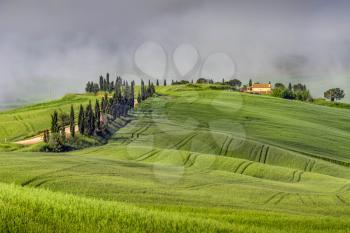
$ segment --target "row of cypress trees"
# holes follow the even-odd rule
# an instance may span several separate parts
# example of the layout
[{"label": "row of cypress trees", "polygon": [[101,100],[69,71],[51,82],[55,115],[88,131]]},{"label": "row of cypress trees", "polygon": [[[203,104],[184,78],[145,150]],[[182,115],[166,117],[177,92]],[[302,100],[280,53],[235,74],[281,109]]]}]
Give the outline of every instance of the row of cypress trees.
[{"label": "row of cypress trees", "polygon": [[145,86],[144,82],[145,81],[141,80],[141,86],[139,94],[137,99],[138,103],[140,103],[148,98],[148,97],[153,96],[153,95],[155,92],[155,88],[153,82],[152,83],[149,79],[148,86]]},{"label": "row of cypress trees", "polygon": [[117,77],[115,81],[110,81],[110,76],[108,72],[105,79],[102,75],[99,78],[99,83],[95,83],[91,81],[89,81],[86,85],[86,89],[85,87],[86,92],[95,93],[102,91],[111,93],[112,92],[116,89],[120,88],[121,85],[125,85],[124,80],[123,82],[120,76]]},{"label": "row of cypress trees", "polygon": [[[103,136],[103,133],[110,119],[114,120],[118,117],[127,116],[129,110],[134,108],[135,97],[135,83],[133,80],[129,85],[129,82],[124,80],[118,76],[115,82],[109,83],[109,74],[106,79],[100,77],[100,85],[103,89],[107,90],[101,100],[102,101],[96,100],[94,107],[91,102],[84,108],[83,105],[80,105],[77,121],[75,118],[76,117],[73,106],[71,106],[69,117],[65,118],[64,114],[59,115],[56,110],[51,116],[51,130],[44,130],[44,142],[48,143],[52,151],[60,152],[64,150],[65,143],[75,141],[76,133],[76,121],[77,123],[78,130],[81,135],[93,136],[96,135]],[[155,93],[155,86],[149,81],[147,86],[142,79],[140,91],[138,95],[138,103],[142,102]],[[67,140],[66,133],[66,126],[69,126],[70,136],[69,140]],[[113,86],[113,94],[110,98],[110,91]],[[89,85],[97,86],[93,82],[89,82]]]}]

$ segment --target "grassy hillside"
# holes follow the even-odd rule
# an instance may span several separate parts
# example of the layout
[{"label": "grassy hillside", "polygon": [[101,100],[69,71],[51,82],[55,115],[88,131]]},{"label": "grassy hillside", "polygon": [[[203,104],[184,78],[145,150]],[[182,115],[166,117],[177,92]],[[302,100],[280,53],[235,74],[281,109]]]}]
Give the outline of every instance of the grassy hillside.
[{"label": "grassy hillside", "polygon": [[350,232],[350,147],[349,143],[350,135],[350,110],[315,105],[263,96],[247,95],[226,90],[216,90],[220,87],[188,85],[157,88],[159,96],[147,100],[133,113],[132,122],[115,133],[106,145],[63,154],[28,153],[16,152],[0,153],[0,182],[16,185],[0,184],[0,203],[8,211],[0,214],[1,226],[11,227],[11,219],[20,218],[20,227],[49,232],[54,227],[60,231],[83,231],[150,232],[226,232]]},{"label": "grassy hillside", "polygon": [[27,106],[12,110],[0,112],[0,143],[10,142],[23,139],[28,137],[33,136],[46,129],[50,127],[50,115],[56,110],[60,112],[64,112],[69,113],[70,107],[73,104],[77,112],[80,104],[86,105],[90,100],[94,101],[96,97],[92,95],[75,95],[71,94],[66,96],[59,100],[38,104]]}]

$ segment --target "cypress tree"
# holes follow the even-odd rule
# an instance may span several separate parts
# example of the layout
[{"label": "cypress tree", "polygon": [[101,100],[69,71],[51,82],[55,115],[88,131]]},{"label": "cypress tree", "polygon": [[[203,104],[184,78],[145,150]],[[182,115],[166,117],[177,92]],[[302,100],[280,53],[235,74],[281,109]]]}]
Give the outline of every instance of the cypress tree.
[{"label": "cypress tree", "polygon": [[58,133],[59,131],[58,118],[58,114],[56,110],[55,110],[53,114],[51,116],[51,132],[54,133]]},{"label": "cypress tree", "polygon": [[91,101],[90,101],[86,109],[85,116],[85,125],[86,129],[85,130],[88,135],[91,136],[93,135],[95,128],[95,122],[94,113],[92,107]]},{"label": "cypress tree", "polygon": [[289,83],[288,88],[289,91],[292,91],[292,85],[293,84]]},{"label": "cypress tree", "polygon": [[131,83],[131,88],[130,93],[131,91],[130,96],[130,105],[133,109],[134,107],[135,92],[134,88],[135,84],[135,83],[133,80]]},{"label": "cypress tree", "polygon": [[104,113],[108,113],[108,107],[109,109],[108,103],[109,105],[108,100],[108,95],[109,94],[105,93],[104,98],[105,103],[104,101],[104,107],[103,111]]},{"label": "cypress tree", "polygon": [[104,113],[105,113],[105,101],[104,97],[102,97],[101,104],[101,112]]},{"label": "cypress tree", "polygon": [[140,93],[139,91],[137,99],[138,104],[140,104],[142,100]]},{"label": "cypress tree", "polygon": [[78,121],[78,125],[80,134],[83,135],[85,131],[85,121],[84,116],[85,116],[83,107],[81,104],[80,107]]},{"label": "cypress tree", "polygon": [[141,99],[144,100],[146,99],[146,92],[144,84],[144,82],[145,81],[141,80]]},{"label": "cypress tree", "polygon": [[44,132],[43,141],[46,143],[48,143],[50,139],[49,132],[49,130],[45,130]]},{"label": "cypress tree", "polygon": [[157,78],[156,82],[156,86],[159,86],[159,80]]},{"label": "cypress tree", "polygon": [[104,79],[102,75],[100,76],[99,85],[101,91],[102,91],[104,86]]},{"label": "cypress tree", "polygon": [[249,82],[249,86],[250,88],[253,84],[252,79],[250,79]]},{"label": "cypress tree", "polygon": [[60,135],[61,133],[60,137],[62,142],[65,143],[66,141],[66,134],[65,129],[64,118],[62,114],[61,116],[61,120]]},{"label": "cypress tree", "polygon": [[110,91],[110,86],[109,73],[107,73],[106,76],[106,91]]},{"label": "cypress tree", "polygon": [[66,141],[66,137],[65,126],[61,126],[60,133],[61,133],[60,137],[62,142],[65,143]]},{"label": "cypress tree", "polygon": [[73,105],[71,105],[70,116],[70,134],[71,138],[74,138],[75,136],[75,118]]},{"label": "cypress tree", "polygon": [[164,80],[164,84],[162,85],[167,86],[167,83],[165,78]]},{"label": "cypress tree", "polygon": [[100,105],[98,100],[96,100],[95,107],[95,126],[96,130],[100,130],[101,126],[100,117],[101,116],[100,111]]}]

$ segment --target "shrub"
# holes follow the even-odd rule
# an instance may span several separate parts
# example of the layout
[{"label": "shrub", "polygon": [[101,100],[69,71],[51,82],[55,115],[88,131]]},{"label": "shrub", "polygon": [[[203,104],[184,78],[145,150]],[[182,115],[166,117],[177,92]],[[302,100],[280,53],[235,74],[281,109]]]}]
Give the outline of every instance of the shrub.
[{"label": "shrub", "polygon": [[282,98],[287,99],[291,99],[291,100],[296,98],[295,94],[293,93],[294,92],[288,89],[286,89],[282,91],[281,96]]},{"label": "shrub", "polygon": [[64,144],[62,140],[61,135],[58,133],[52,133],[50,137],[50,139],[48,145],[49,150],[53,152],[60,152],[64,151]]},{"label": "shrub", "polygon": [[272,91],[272,96],[282,98],[282,95],[283,89],[279,88],[274,88]]}]

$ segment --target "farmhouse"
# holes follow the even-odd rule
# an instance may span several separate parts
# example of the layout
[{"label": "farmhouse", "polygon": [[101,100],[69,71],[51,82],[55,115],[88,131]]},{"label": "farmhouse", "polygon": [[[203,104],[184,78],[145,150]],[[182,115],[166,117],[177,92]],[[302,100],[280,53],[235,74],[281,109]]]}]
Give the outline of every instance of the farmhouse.
[{"label": "farmhouse", "polygon": [[245,92],[255,94],[272,94],[272,84],[265,84],[255,83],[248,87],[244,90],[243,91]]}]

